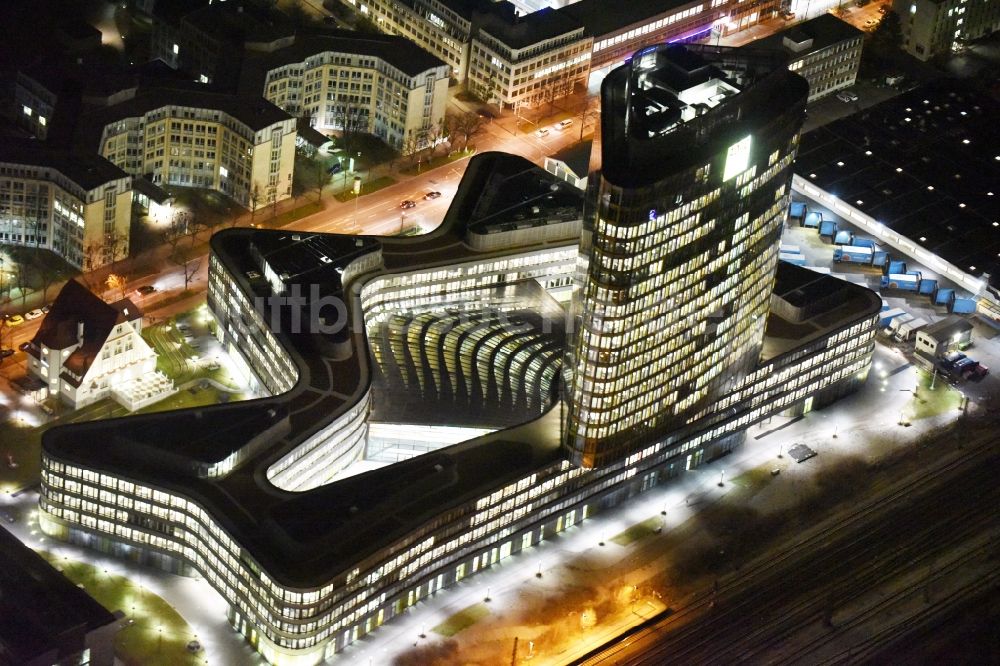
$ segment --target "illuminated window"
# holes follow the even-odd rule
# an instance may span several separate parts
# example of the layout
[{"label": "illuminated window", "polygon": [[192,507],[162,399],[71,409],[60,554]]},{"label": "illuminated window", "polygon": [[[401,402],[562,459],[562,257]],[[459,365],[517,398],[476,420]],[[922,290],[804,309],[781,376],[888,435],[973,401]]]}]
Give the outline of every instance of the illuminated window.
[{"label": "illuminated window", "polygon": [[723,177],[723,181],[727,181],[738,174],[745,170],[749,162],[752,137],[748,136],[728,148]]}]

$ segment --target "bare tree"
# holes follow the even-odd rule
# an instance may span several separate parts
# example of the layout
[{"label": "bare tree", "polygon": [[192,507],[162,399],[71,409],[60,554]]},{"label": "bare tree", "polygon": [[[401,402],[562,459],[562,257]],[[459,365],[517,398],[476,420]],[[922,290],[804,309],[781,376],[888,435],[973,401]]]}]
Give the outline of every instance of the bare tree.
[{"label": "bare tree", "polygon": [[253,222],[257,208],[263,197],[259,184],[255,181],[248,195],[251,206],[251,225]]},{"label": "bare tree", "polygon": [[202,256],[197,253],[192,246],[186,246],[177,245],[173,247],[168,259],[174,264],[181,268],[184,284],[184,292],[188,291],[190,282],[200,267]]},{"label": "bare tree", "polygon": [[273,184],[268,186],[268,201],[271,207],[271,215],[272,219],[276,218],[277,214],[277,206],[278,202],[277,191],[277,185]]},{"label": "bare tree", "polygon": [[453,138],[453,142],[460,136],[461,140],[462,149],[468,148],[471,140],[486,130],[486,121],[477,113],[470,112],[449,116],[448,120],[450,127],[449,133]]},{"label": "bare tree", "polygon": [[52,285],[59,281],[68,279],[71,275],[65,263],[54,254],[42,249],[39,249],[32,253],[30,261],[38,277],[43,294],[43,302],[48,302],[48,292]]}]

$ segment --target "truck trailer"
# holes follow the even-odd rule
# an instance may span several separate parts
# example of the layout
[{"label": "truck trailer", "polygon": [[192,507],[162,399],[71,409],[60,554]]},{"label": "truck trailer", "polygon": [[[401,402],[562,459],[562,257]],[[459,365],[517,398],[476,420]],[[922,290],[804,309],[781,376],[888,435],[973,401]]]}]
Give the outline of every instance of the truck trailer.
[{"label": "truck trailer", "polygon": [[804,227],[811,228],[818,228],[822,221],[822,213],[815,211],[807,212],[803,219],[802,224]]},{"label": "truck trailer", "polygon": [[921,277],[919,272],[914,271],[907,273],[895,274],[891,273],[881,278],[881,288],[888,288],[915,292],[918,290]]},{"label": "truck trailer", "polygon": [[883,330],[884,334],[893,338],[901,326],[910,321],[914,320],[914,316],[908,313],[905,313],[894,318],[890,322],[888,327]]},{"label": "truck trailer", "polygon": [[920,318],[916,318],[902,324],[895,332],[894,337],[897,342],[902,342],[909,341],[917,331],[929,324],[927,320]]},{"label": "truck trailer", "polygon": [[874,250],[872,248],[847,245],[848,246],[839,246],[834,249],[833,254],[833,261],[837,263],[854,263],[858,264],[871,265],[873,261]]},{"label": "truck trailer", "polygon": [[879,327],[884,328],[888,326],[892,320],[904,314],[906,314],[904,310],[900,308],[893,308],[888,310],[887,310],[880,313]]},{"label": "truck trailer", "polygon": [[835,236],[837,232],[837,223],[833,220],[821,220],[819,227],[819,236],[822,238],[829,238],[832,240]]}]

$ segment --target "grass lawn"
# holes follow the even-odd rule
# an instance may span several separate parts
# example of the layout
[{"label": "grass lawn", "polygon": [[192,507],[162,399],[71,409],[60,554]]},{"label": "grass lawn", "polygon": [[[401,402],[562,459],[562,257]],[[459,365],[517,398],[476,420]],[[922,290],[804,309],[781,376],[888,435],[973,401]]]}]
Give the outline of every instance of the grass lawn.
[{"label": "grass lawn", "polygon": [[451,616],[437,626],[433,627],[431,631],[442,636],[451,637],[491,614],[489,608],[483,603],[477,603],[466,608]]},{"label": "grass lawn", "polygon": [[660,529],[663,523],[662,519],[658,517],[654,517],[633,525],[610,539],[614,543],[620,546],[626,546],[631,544],[636,541],[656,533],[657,529]]},{"label": "grass lawn", "polygon": [[60,557],[41,551],[41,555],[73,582],[79,585],[109,611],[121,610],[134,623],[118,631],[115,641],[115,656],[127,665],[149,665],[204,664],[204,653],[192,654],[187,648],[188,642],[196,638],[191,626],[164,600],[135,582],[124,577],[109,573],[90,564]]},{"label": "grass lawn", "polygon": [[930,388],[932,381],[931,374],[920,369],[918,377],[917,397],[909,403],[905,411],[905,415],[912,420],[917,420],[936,416],[958,409],[961,402],[961,394],[947,383],[947,379],[938,374],[934,381],[934,390]]},{"label": "grass lawn", "polygon": [[444,155],[436,156],[429,160],[425,160],[419,165],[415,164],[411,166],[401,169],[402,174],[415,175],[422,172],[451,163],[455,161],[469,157],[475,154],[475,149],[466,149],[461,151],[457,151]]},{"label": "grass lawn", "polygon": [[[44,427],[31,427],[23,426],[17,422],[5,421],[0,424],[0,494],[36,484],[40,477],[40,447],[41,433]],[[8,454],[12,456],[17,468],[9,467],[7,459]]]},{"label": "grass lawn", "polygon": [[[360,194],[361,196],[372,193],[396,183],[395,179],[388,176],[383,176],[372,180],[362,183]],[[353,201],[355,196],[351,188],[334,195],[337,200],[341,202],[346,202]]]},{"label": "grass lawn", "polygon": [[263,208],[259,209],[255,222],[257,224],[264,227],[276,228],[284,226],[296,220],[303,218],[321,211],[323,208],[321,203],[313,201],[280,214],[274,217],[268,217],[260,215],[260,212],[266,210]]}]

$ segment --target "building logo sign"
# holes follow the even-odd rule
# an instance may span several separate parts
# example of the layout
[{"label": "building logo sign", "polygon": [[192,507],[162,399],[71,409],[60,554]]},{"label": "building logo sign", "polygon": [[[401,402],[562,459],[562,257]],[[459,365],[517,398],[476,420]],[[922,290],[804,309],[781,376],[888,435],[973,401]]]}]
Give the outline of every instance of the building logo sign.
[{"label": "building logo sign", "polygon": [[748,136],[729,147],[724,168],[723,179],[724,182],[729,180],[746,169],[749,161],[752,138],[749,134]]}]

